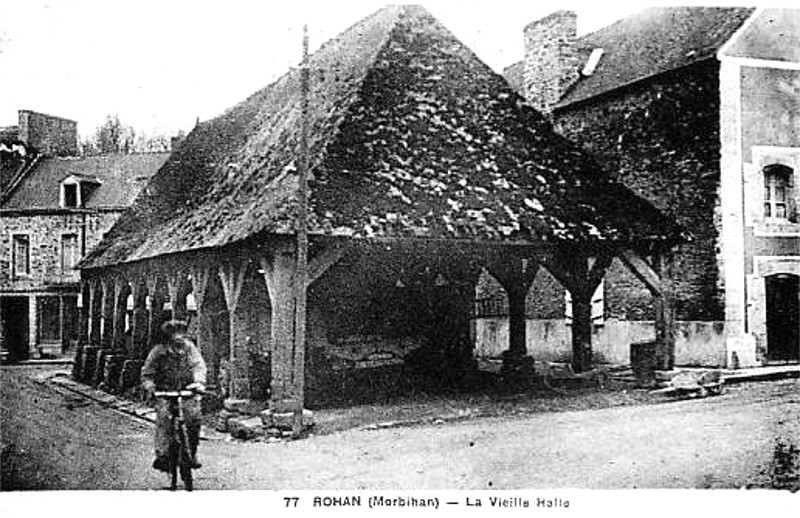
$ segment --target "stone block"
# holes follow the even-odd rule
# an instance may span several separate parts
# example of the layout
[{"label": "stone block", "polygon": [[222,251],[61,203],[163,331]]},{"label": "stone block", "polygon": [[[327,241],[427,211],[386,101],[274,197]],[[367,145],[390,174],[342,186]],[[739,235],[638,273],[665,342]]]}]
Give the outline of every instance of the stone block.
[{"label": "stone block", "polygon": [[229,420],[236,415],[228,411],[223,409],[218,413],[217,418],[215,425],[215,429],[220,432],[224,433],[229,431]]},{"label": "stone block", "polygon": [[239,399],[229,398],[224,400],[223,405],[224,410],[229,411],[227,412],[242,414],[246,413],[250,400],[246,399]]},{"label": "stone block", "polygon": [[140,384],[140,375],[143,362],[139,360],[125,360],[122,367],[119,384],[118,384],[120,392],[123,392]]},{"label": "stone block", "polygon": [[[261,413],[261,420],[265,427],[270,428],[274,428],[282,430],[290,430],[293,428],[294,418],[294,414],[290,412],[275,412],[271,410],[266,410]],[[313,412],[307,409],[303,409],[302,425],[304,429],[313,427],[315,423]]]},{"label": "stone block", "polygon": [[252,439],[263,435],[265,428],[260,417],[233,417],[228,420],[228,432],[234,437],[240,439]]},{"label": "stone block", "polygon": [[98,358],[99,348],[91,346],[84,347],[82,371],[80,381],[84,383],[89,384],[93,381],[93,377],[95,372]]}]

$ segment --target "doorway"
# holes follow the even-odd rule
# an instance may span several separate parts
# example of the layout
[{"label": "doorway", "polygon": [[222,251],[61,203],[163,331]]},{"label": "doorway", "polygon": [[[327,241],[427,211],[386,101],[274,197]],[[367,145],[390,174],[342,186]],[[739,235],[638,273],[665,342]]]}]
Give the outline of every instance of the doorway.
[{"label": "doorway", "polygon": [[766,277],[767,350],[767,360],[774,362],[793,362],[800,361],[800,276],[788,274],[779,274]]},{"label": "doorway", "polygon": [[29,302],[27,297],[14,297],[3,297],[0,306],[0,317],[3,323],[4,345],[8,352],[9,356],[9,361],[20,361],[28,358],[29,343]]}]

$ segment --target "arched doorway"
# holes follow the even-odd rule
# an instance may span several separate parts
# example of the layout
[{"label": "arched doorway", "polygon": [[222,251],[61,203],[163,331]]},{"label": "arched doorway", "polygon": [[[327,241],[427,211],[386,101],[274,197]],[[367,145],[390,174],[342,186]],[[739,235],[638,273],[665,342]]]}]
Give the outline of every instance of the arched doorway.
[{"label": "arched doorway", "polygon": [[765,277],[766,285],[767,348],[767,360],[777,362],[800,361],[800,276],[789,274],[778,274]]}]

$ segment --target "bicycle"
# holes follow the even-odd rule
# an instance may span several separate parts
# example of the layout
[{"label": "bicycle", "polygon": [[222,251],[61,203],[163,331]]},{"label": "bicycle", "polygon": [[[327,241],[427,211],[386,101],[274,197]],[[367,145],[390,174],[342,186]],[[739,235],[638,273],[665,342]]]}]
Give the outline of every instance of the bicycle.
[{"label": "bicycle", "polygon": [[153,396],[169,400],[169,406],[171,423],[171,428],[169,448],[169,460],[170,490],[175,491],[177,488],[178,472],[187,491],[193,491],[192,466],[194,462],[194,457],[191,450],[188,432],[185,421],[183,400],[195,396],[197,392],[189,390],[182,390],[178,391],[155,391]]}]

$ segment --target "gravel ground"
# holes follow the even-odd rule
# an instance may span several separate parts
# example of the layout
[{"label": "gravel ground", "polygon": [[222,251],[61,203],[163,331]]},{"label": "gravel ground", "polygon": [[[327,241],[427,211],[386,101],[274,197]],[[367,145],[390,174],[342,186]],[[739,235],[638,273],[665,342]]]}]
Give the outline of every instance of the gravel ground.
[{"label": "gravel ground", "polygon": [[[368,429],[361,427],[338,432],[319,426],[325,434],[289,442],[204,441],[200,446],[204,467],[197,472],[197,489],[523,489],[546,488],[732,488],[748,487],[797,488],[800,471],[800,383],[797,379],[730,386],[723,396],[650,404],[642,391],[577,392],[566,395],[477,396],[359,407],[347,411],[360,417],[358,423],[410,420],[418,425]],[[2,489],[161,489],[167,481],[150,468],[150,425],[52,386],[32,382],[32,368],[4,368],[0,370],[2,414]],[[434,416],[444,414],[457,416],[452,422]]]}]

